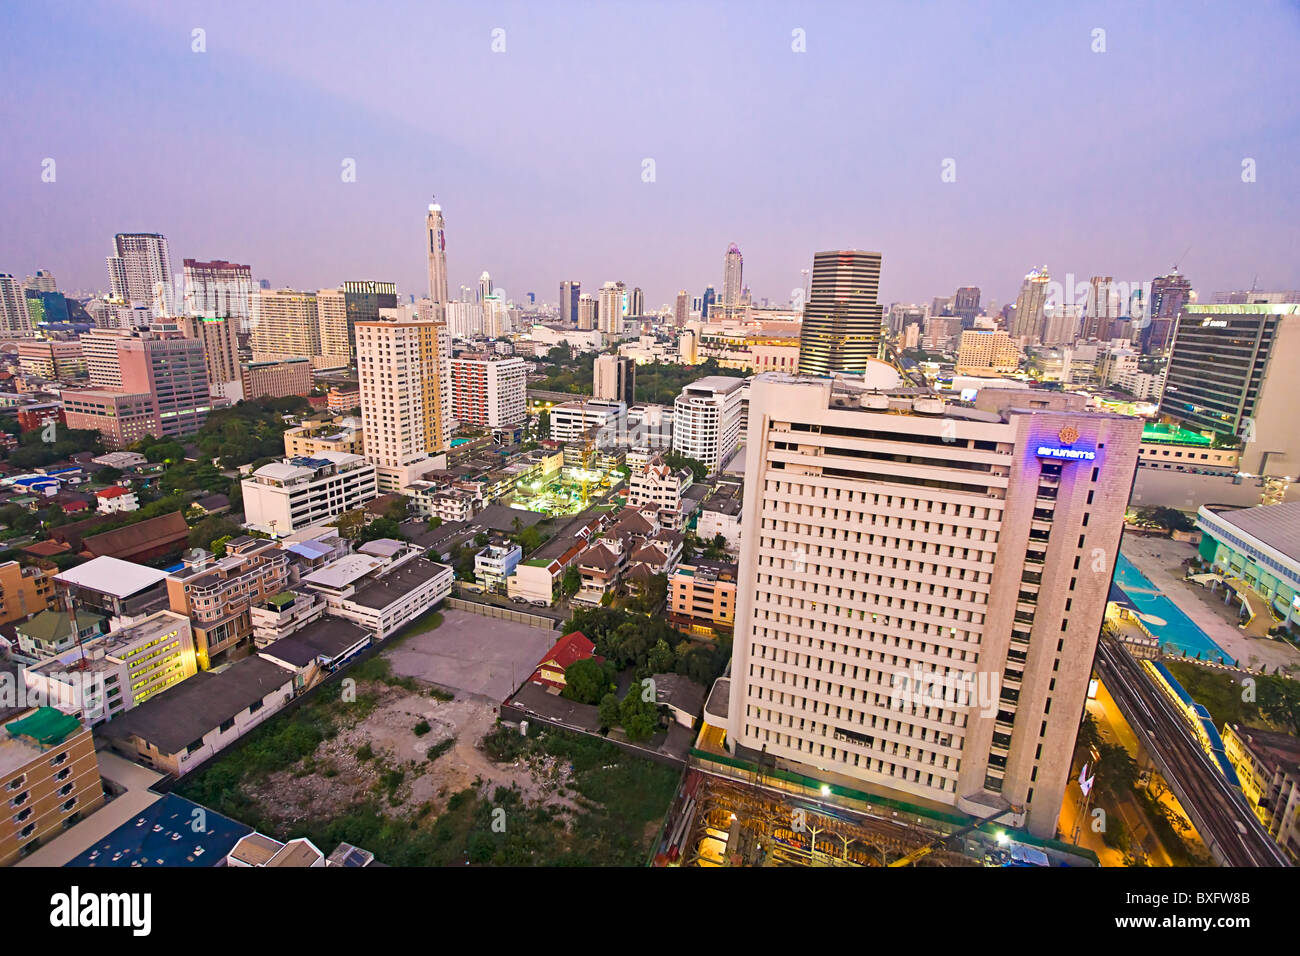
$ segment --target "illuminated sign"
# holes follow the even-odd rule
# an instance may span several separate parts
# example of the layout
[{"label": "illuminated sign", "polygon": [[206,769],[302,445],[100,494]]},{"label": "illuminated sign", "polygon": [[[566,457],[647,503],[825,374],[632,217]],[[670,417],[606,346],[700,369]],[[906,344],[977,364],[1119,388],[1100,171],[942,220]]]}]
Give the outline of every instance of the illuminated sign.
[{"label": "illuminated sign", "polygon": [[1204,327],[1226,327],[1228,323],[1226,320],[1215,320],[1207,318],[1202,321],[1201,326]]},{"label": "illuminated sign", "polygon": [[1047,446],[1038,446],[1037,451],[1037,457],[1070,460],[1095,460],[1095,452],[1085,450]]}]

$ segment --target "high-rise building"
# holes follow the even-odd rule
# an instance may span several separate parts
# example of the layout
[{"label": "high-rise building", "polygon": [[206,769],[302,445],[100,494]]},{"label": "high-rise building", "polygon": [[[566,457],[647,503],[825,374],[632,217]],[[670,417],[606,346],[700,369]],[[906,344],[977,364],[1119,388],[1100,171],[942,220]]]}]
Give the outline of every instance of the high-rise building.
[{"label": "high-rise building", "polygon": [[1113,287],[1113,276],[1093,276],[1090,281],[1082,337],[1088,341],[1108,341],[1111,337],[1111,327],[1119,318],[1123,305]]},{"label": "high-rise building", "polygon": [[49,271],[37,270],[34,276],[27,276],[22,284],[25,289],[33,289],[41,292],[52,293],[57,291],[57,283],[55,278]]},{"label": "high-rise building", "polygon": [[1240,471],[1248,475],[1295,478],[1300,472],[1300,432],[1295,425],[1296,407],[1300,407],[1300,380],[1294,372],[1300,365],[1300,304],[1196,305],[1185,305],[1176,322],[1159,414],[1189,430],[1235,438],[1243,443],[1239,463]]},{"label": "high-rise building", "polygon": [[743,257],[736,243],[730,243],[724,258],[724,272],[722,292],[722,305],[728,309],[732,309],[740,305],[743,286]]},{"label": "high-rise building", "polygon": [[242,332],[249,332],[251,315],[250,304],[253,286],[250,267],[221,260],[206,262],[193,259],[183,259],[183,274],[185,293],[184,314],[210,318],[231,318],[235,329]]},{"label": "high-rise building", "polygon": [[626,288],[622,281],[611,281],[604,284],[599,293],[599,310],[598,314],[600,331],[607,334],[618,334],[621,330],[621,324],[624,313]]},{"label": "high-rise building", "polygon": [[575,327],[578,320],[578,307],[581,294],[581,282],[574,280],[561,282],[560,291],[560,320],[567,327]]},{"label": "high-rise building", "polygon": [[676,328],[680,329],[684,327],[690,316],[690,303],[691,295],[685,290],[681,290],[677,295],[675,302],[674,315],[674,324]]},{"label": "high-rise building", "polygon": [[487,354],[462,353],[450,360],[452,414],[459,422],[494,428],[522,422],[526,416],[526,367],[522,358],[514,357],[504,358]]},{"label": "high-rise building", "polygon": [[1020,351],[1004,330],[967,330],[962,332],[955,372],[960,375],[973,375],[1007,373],[1016,371],[1019,365]]},{"label": "high-rise building", "polygon": [[953,298],[952,313],[962,319],[963,328],[969,329],[973,324],[975,317],[980,314],[980,305],[981,291],[979,287],[959,287]]},{"label": "high-rise building", "polygon": [[1140,338],[1142,352],[1149,354],[1163,352],[1167,347],[1174,323],[1182,309],[1190,300],[1192,290],[1190,281],[1175,268],[1171,273],[1152,279],[1150,301],[1146,305],[1142,318]]},{"label": "high-rise building", "polygon": [[599,303],[589,294],[584,293],[579,296],[577,316],[579,330],[589,331],[597,329]]},{"label": "high-rise building", "polygon": [[196,433],[205,423],[211,404],[203,341],[172,334],[165,337],[143,333],[121,340],[118,345],[118,359],[121,370],[123,391],[127,393],[149,393],[154,400],[159,436],[176,437]]},{"label": "high-rise building", "polygon": [[355,327],[358,322],[379,321],[380,309],[394,309],[398,306],[395,283],[389,282],[363,281],[345,281],[343,286],[348,327],[348,336],[352,346],[351,354],[355,355]]},{"label": "high-rise building", "polygon": [[444,387],[444,372],[445,326],[434,321],[380,321],[358,322],[355,331],[366,457],[375,465],[381,492],[398,491],[439,465],[440,459],[432,458],[447,448],[445,397],[449,397],[449,389]]},{"label": "high-rise building", "polygon": [[745,379],[725,376],[706,376],[684,387],[674,402],[673,427],[673,448],[677,453],[700,462],[707,467],[709,476],[716,474],[733,455],[739,443],[745,388]]},{"label": "high-rise building", "polygon": [[857,250],[821,251],[814,256],[811,293],[804,310],[801,331],[799,372],[810,375],[863,374],[870,360],[878,357],[883,343],[883,308],[877,300],[882,257],[880,253]]},{"label": "high-rise building", "polygon": [[1031,344],[1040,338],[1048,288],[1050,280],[1046,265],[1040,270],[1034,270],[1026,275],[1016,302],[1014,314],[1014,324],[1011,330],[1011,337],[1021,344]]},{"label": "high-rise building", "polygon": [[186,315],[176,319],[180,331],[185,337],[199,341],[203,346],[210,393],[236,402],[246,397],[242,384],[239,362],[235,317]]},{"label": "high-rise building", "polygon": [[345,292],[340,289],[321,289],[316,292],[316,312],[319,341],[318,347],[323,367],[336,367],[350,364],[355,354],[355,346],[350,335]]},{"label": "high-rise building", "polygon": [[481,302],[493,293],[493,284],[489,272],[485,270],[480,277],[478,287],[477,301]]},{"label": "high-rise building", "polygon": [[449,333],[455,338],[468,341],[478,337],[482,334],[483,314],[480,304],[462,301],[449,303],[446,307],[446,322]]},{"label": "high-rise building", "polygon": [[82,334],[79,338],[91,387],[112,388],[122,388],[121,368],[118,357],[118,344],[132,335],[131,330],[121,329],[95,329]]},{"label": "high-rise building", "polygon": [[627,316],[641,317],[644,313],[644,293],[640,287],[636,287],[631,290],[628,301]]},{"label": "high-rise building", "polygon": [[717,297],[714,287],[710,285],[706,287],[705,291],[701,297],[701,319],[708,322],[710,310],[714,307]]},{"label": "high-rise building", "polygon": [[311,357],[321,353],[320,329],[316,293],[286,289],[274,290],[259,290],[254,296],[256,323],[250,339],[255,360],[272,360],[283,357]]},{"label": "high-rise building", "polygon": [[176,303],[172,302],[172,269],[168,240],[160,234],[138,233],[125,233],[114,236],[115,254],[107,258],[111,289],[114,297],[128,303],[142,303],[152,306],[163,315],[175,315]]},{"label": "high-rise building", "polygon": [[15,276],[8,274],[0,274],[0,334],[25,337],[35,335],[24,289]]},{"label": "high-rise building", "polygon": [[1022,808],[1024,827],[1041,838],[1055,835],[1143,429],[1140,418],[1086,412],[1078,395],[1045,395],[1041,408],[1022,411],[1023,391],[981,389],[975,412],[930,399],[891,398],[828,379],[811,380],[769,373],[752,380],[741,538],[752,545],[741,551],[729,705],[722,723],[728,746],[747,761],[777,758],[807,775],[942,804],[977,818],[1011,807]]},{"label": "high-rise building", "polygon": [[593,375],[593,394],[595,398],[621,401],[630,407],[634,404],[635,380],[635,362],[631,357],[614,355],[601,355],[595,359]]},{"label": "high-rise building", "polygon": [[428,247],[428,294],[437,311],[435,318],[441,321],[444,317],[443,309],[449,301],[446,265],[445,236],[445,226],[441,206],[436,203],[428,205],[428,214],[426,220],[426,228]]}]

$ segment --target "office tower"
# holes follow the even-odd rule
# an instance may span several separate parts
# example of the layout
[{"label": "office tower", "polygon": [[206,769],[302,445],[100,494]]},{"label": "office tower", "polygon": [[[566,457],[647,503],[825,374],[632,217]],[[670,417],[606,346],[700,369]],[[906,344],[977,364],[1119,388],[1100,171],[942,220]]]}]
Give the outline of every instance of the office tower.
[{"label": "office tower", "polygon": [[183,275],[185,291],[184,314],[212,318],[232,318],[236,331],[249,332],[252,286],[251,267],[220,260],[206,262],[193,259],[183,259]]},{"label": "office tower", "polygon": [[690,310],[691,314],[702,316],[703,308],[703,295],[692,295],[690,302]]},{"label": "office tower", "polygon": [[362,281],[351,281],[343,283],[347,316],[349,341],[353,342],[351,354],[355,355],[355,327],[358,322],[367,321],[378,321],[381,309],[394,309],[398,305],[395,284],[390,282]]},{"label": "office tower", "polygon": [[108,257],[109,276],[113,297],[128,303],[158,304],[157,291],[160,284],[163,290],[162,302],[167,308],[166,314],[175,314],[175,304],[171,302],[172,286],[172,270],[168,240],[160,234],[128,233],[115,235],[115,255]]},{"label": "office tower", "polygon": [[1047,288],[1050,278],[1046,265],[1040,270],[1034,270],[1026,275],[1015,305],[1014,324],[1011,330],[1011,337],[1018,340],[1023,344],[1033,343],[1039,337],[1046,303]]},{"label": "office tower", "polygon": [[242,397],[252,400],[268,397],[277,398],[292,396],[309,396],[312,388],[312,361],[304,356],[246,363],[240,368]]},{"label": "office tower", "polygon": [[462,353],[450,360],[451,378],[451,414],[462,423],[494,428],[522,422],[526,416],[526,367],[523,359],[518,357],[502,358],[487,354]]},{"label": "office tower", "polygon": [[602,355],[597,357],[594,364],[593,383],[593,394],[595,398],[621,401],[630,407],[634,404],[635,380],[635,361],[628,356]]},{"label": "office tower", "polygon": [[980,313],[980,303],[981,291],[979,287],[961,287],[956,290],[952,305],[952,313],[961,318],[963,328],[968,329],[973,325],[974,320]]},{"label": "office tower", "polygon": [[444,220],[440,204],[429,204],[426,225],[428,248],[428,294],[430,299],[438,309],[437,319],[442,320],[443,316],[442,308],[449,300],[446,267]]},{"label": "office tower", "polygon": [[679,329],[684,327],[690,315],[690,294],[684,290],[680,290],[675,300],[674,319],[674,325]]},{"label": "office tower", "polygon": [[857,250],[821,251],[814,256],[811,295],[805,307],[801,328],[799,372],[812,375],[865,374],[868,361],[877,357],[883,344],[883,307],[876,302],[882,258],[880,253]]},{"label": "office tower", "polygon": [[257,322],[250,337],[255,360],[273,359],[283,357],[311,357],[321,353],[320,330],[316,294],[286,289],[274,290],[258,290],[254,297]]},{"label": "office tower", "polygon": [[629,303],[627,313],[628,316],[641,317],[644,313],[644,295],[641,287],[636,287],[631,290],[629,298]]},{"label": "office tower", "polygon": [[696,460],[707,466],[709,476],[716,474],[734,454],[739,441],[746,381],[739,378],[723,376],[707,376],[684,387],[674,402],[673,429],[673,450],[682,455]]},{"label": "office tower", "polygon": [[574,280],[561,282],[560,291],[559,314],[561,322],[567,327],[576,327],[578,319],[578,305],[581,294],[581,282]]},{"label": "office tower", "polygon": [[953,308],[955,301],[955,296],[950,296],[946,297],[933,297],[932,304],[930,310],[930,315],[936,317],[953,315]]},{"label": "office tower", "polygon": [[598,316],[598,303],[591,295],[585,293],[580,295],[578,303],[578,330],[596,330]]},{"label": "office tower", "polygon": [[1141,316],[1135,315],[1140,321],[1140,345],[1144,354],[1157,354],[1163,352],[1168,346],[1174,323],[1182,309],[1192,298],[1191,282],[1175,268],[1171,273],[1152,279],[1150,301],[1146,304]]},{"label": "office tower", "polygon": [[1159,414],[1193,431],[1239,439],[1243,444],[1239,466],[1245,475],[1300,476],[1300,431],[1296,427],[1296,410],[1300,405],[1300,380],[1294,372],[1300,365],[1300,304],[1241,304],[1237,305],[1185,305],[1176,322]]},{"label": "office tower", "polygon": [[717,298],[715,288],[711,286],[707,286],[701,298],[701,319],[706,322],[709,318],[709,314]]},{"label": "office tower", "polygon": [[961,333],[959,352],[955,367],[955,373],[974,375],[1008,373],[1018,370],[1020,351],[1005,331],[966,330]]},{"label": "office tower", "polygon": [[1069,304],[1056,304],[1045,311],[1040,336],[1041,345],[1056,346],[1073,343],[1079,336],[1081,321],[1081,306]]},{"label": "office tower", "polygon": [[203,341],[173,335],[162,337],[146,333],[121,339],[118,344],[118,360],[121,370],[122,388],[125,393],[149,393],[153,399],[158,430],[155,434],[167,437],[189,435],[199,430],[205,422],[211,403]]},{"label": "office tower", "polygon": [[618,334],[621,329],[621,323],[623,315],[625,286],[622,282],[609,281],[604,284],[599,293],[599,310],[598,314],[600,331],[607,334]]},{"label": "office tower", "polygon": [[416,321],[362,321],[355,326],[355,336],[366,456],[376,467],[380,492],[399,491],[438,465],[441,459],[431,458],[447,448],[444,415],[443,346],[439,341],[441,323]]},{"label": "office tower", "polygon": [[752,380],[741,537],[755,545],[741,550],[730,696],[724,727],[729,748],[748,761],[777,758],[809,776],[842,779],[948,806],[976,818],[1016,805],[1030,833],[1051,838],[1056,829],[1141,438],[1141,419],[1085,412],[1078,396],[1044,394],[1042,408],[1023,411],[1023,391],[981,389],[976,410],[942,406],[938,400],[867,395],[847,384],[767,373]]},{"label": "office tower", "polygon": [[193,315],[186,315],[177,318],[177,324],[183,336],[199,341],[202,345],[210,393],[236,402],[246,397],[258,397],[245,394],[242,384],[236,333],[236,319],[232,317],[217,317]]},{"label": "office tower", "polygon": [[23,285],[25,289],[33,289],[42,292],[50,293],[57,292],[57,283],[55,277],[47,271],[38,270],[34,276],[27,276],[24,281]]},{"label": "office tower", "polygon": [[7,335],[32,336],[34,332],[25,292],[18,280],[11,274],[0,274],[0,332]]},{"label": "office tower", "polygon": [[724,271],[722,295],[722,305],[728,309],[734,308],[740,305],[743,285],[743,257],[737,245],[730,244],[724,257]]},{"label": "office tower", "polygon": [[485,270],[481,275],[479,280],[478,289],[477,301],[481,302],[488,296],[492,294],[493,286],[489,273]]},{"label": "office tower", "polygon": [[316,312],[319,342],[318,346],[324,367],[337,367],[350,364],[355,354],[355,346],[350,336],[345,292],[341,289],[321,289],[316,292]]},{"label": "office tower", "polygon": [[1111,325],[1119,318],[1121,305],[1113,288],[1113,278],[1109,276],[1093,276],[1090,281],[1082,335],[1085,341],[1108,341],[1111,337]]}]

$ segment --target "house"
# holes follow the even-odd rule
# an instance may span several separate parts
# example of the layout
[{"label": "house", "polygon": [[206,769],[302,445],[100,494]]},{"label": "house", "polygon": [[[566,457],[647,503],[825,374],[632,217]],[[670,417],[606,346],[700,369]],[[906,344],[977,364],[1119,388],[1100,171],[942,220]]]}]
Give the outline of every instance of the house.
[{"label": "house", "polygon": [[328,864],[325,856],[308,838],[298,838],[282,843],[255,831],[243,837],[231,850],[226,859],[227,866],[237,867],[324,867]]},{"label": "house", "polygon": [[22,654],[35,660],[44,660],[70,648],[81,642],[105,633],[105,620],[103,616],[79,610],[76,615],[77,629],[74,635],[69,614],[60,611],[44,610],[30,619],[15,625],[20,650]]},{"label": "house", "polygon": [[205,515],[216,515],[230,512],[230,502],[228,496],[223,494],[213,494],[201,497],[190,503],[189,508],[196,510]]},{"label": "house", "polygon": [[82,542],[82,551],[91,557],[110,555],[127,561],[144,562],[180,551],[186,544],[190,529],[181,512],[176,511],[110,531],[87,537]]},{"label": "house", "polygon": [[331,616],[320,620],[259,650],[258,655],[296,674],[295,690],[300,691],[313,683],[317,674],[324,675],[336,669],[371,645],[371,635],[367,630],[345,619]]},{"label": "house", "polygon": [[561,638],[538,664],[530,678],[531,682],[545,688],[548,693],[560,695],[565,686],[565,670],[577,661],[595,657],[595,646],[583,633],[575,631]]},{"label": "house", "polygon": [[659,673],[651,675],[651,681],[655,691],[657,704],[667,708],[676,722],[687,729],[693,729],[705,703],[706,692],[705,688],[686,677],[675,673]]},{"label": "house", "polygon": [[97,504],[97,510],[102,513],[109,513],[128,512],[138,510],[139,505],[137,496],[134,491],[124,487],[115,485],[96,492]]}]

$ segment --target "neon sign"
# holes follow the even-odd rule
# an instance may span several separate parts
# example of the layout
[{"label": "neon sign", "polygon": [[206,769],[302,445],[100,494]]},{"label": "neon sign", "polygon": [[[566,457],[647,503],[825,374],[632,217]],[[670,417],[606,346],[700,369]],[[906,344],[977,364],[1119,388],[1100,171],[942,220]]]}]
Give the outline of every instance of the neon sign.
[{"label": "neon sign", "polygon": [[1046,446],[1038,446],[1037,451],[1037,457],[1067,460],[1095,460],[1095,452],[1091,451],[1069,448]]}]

